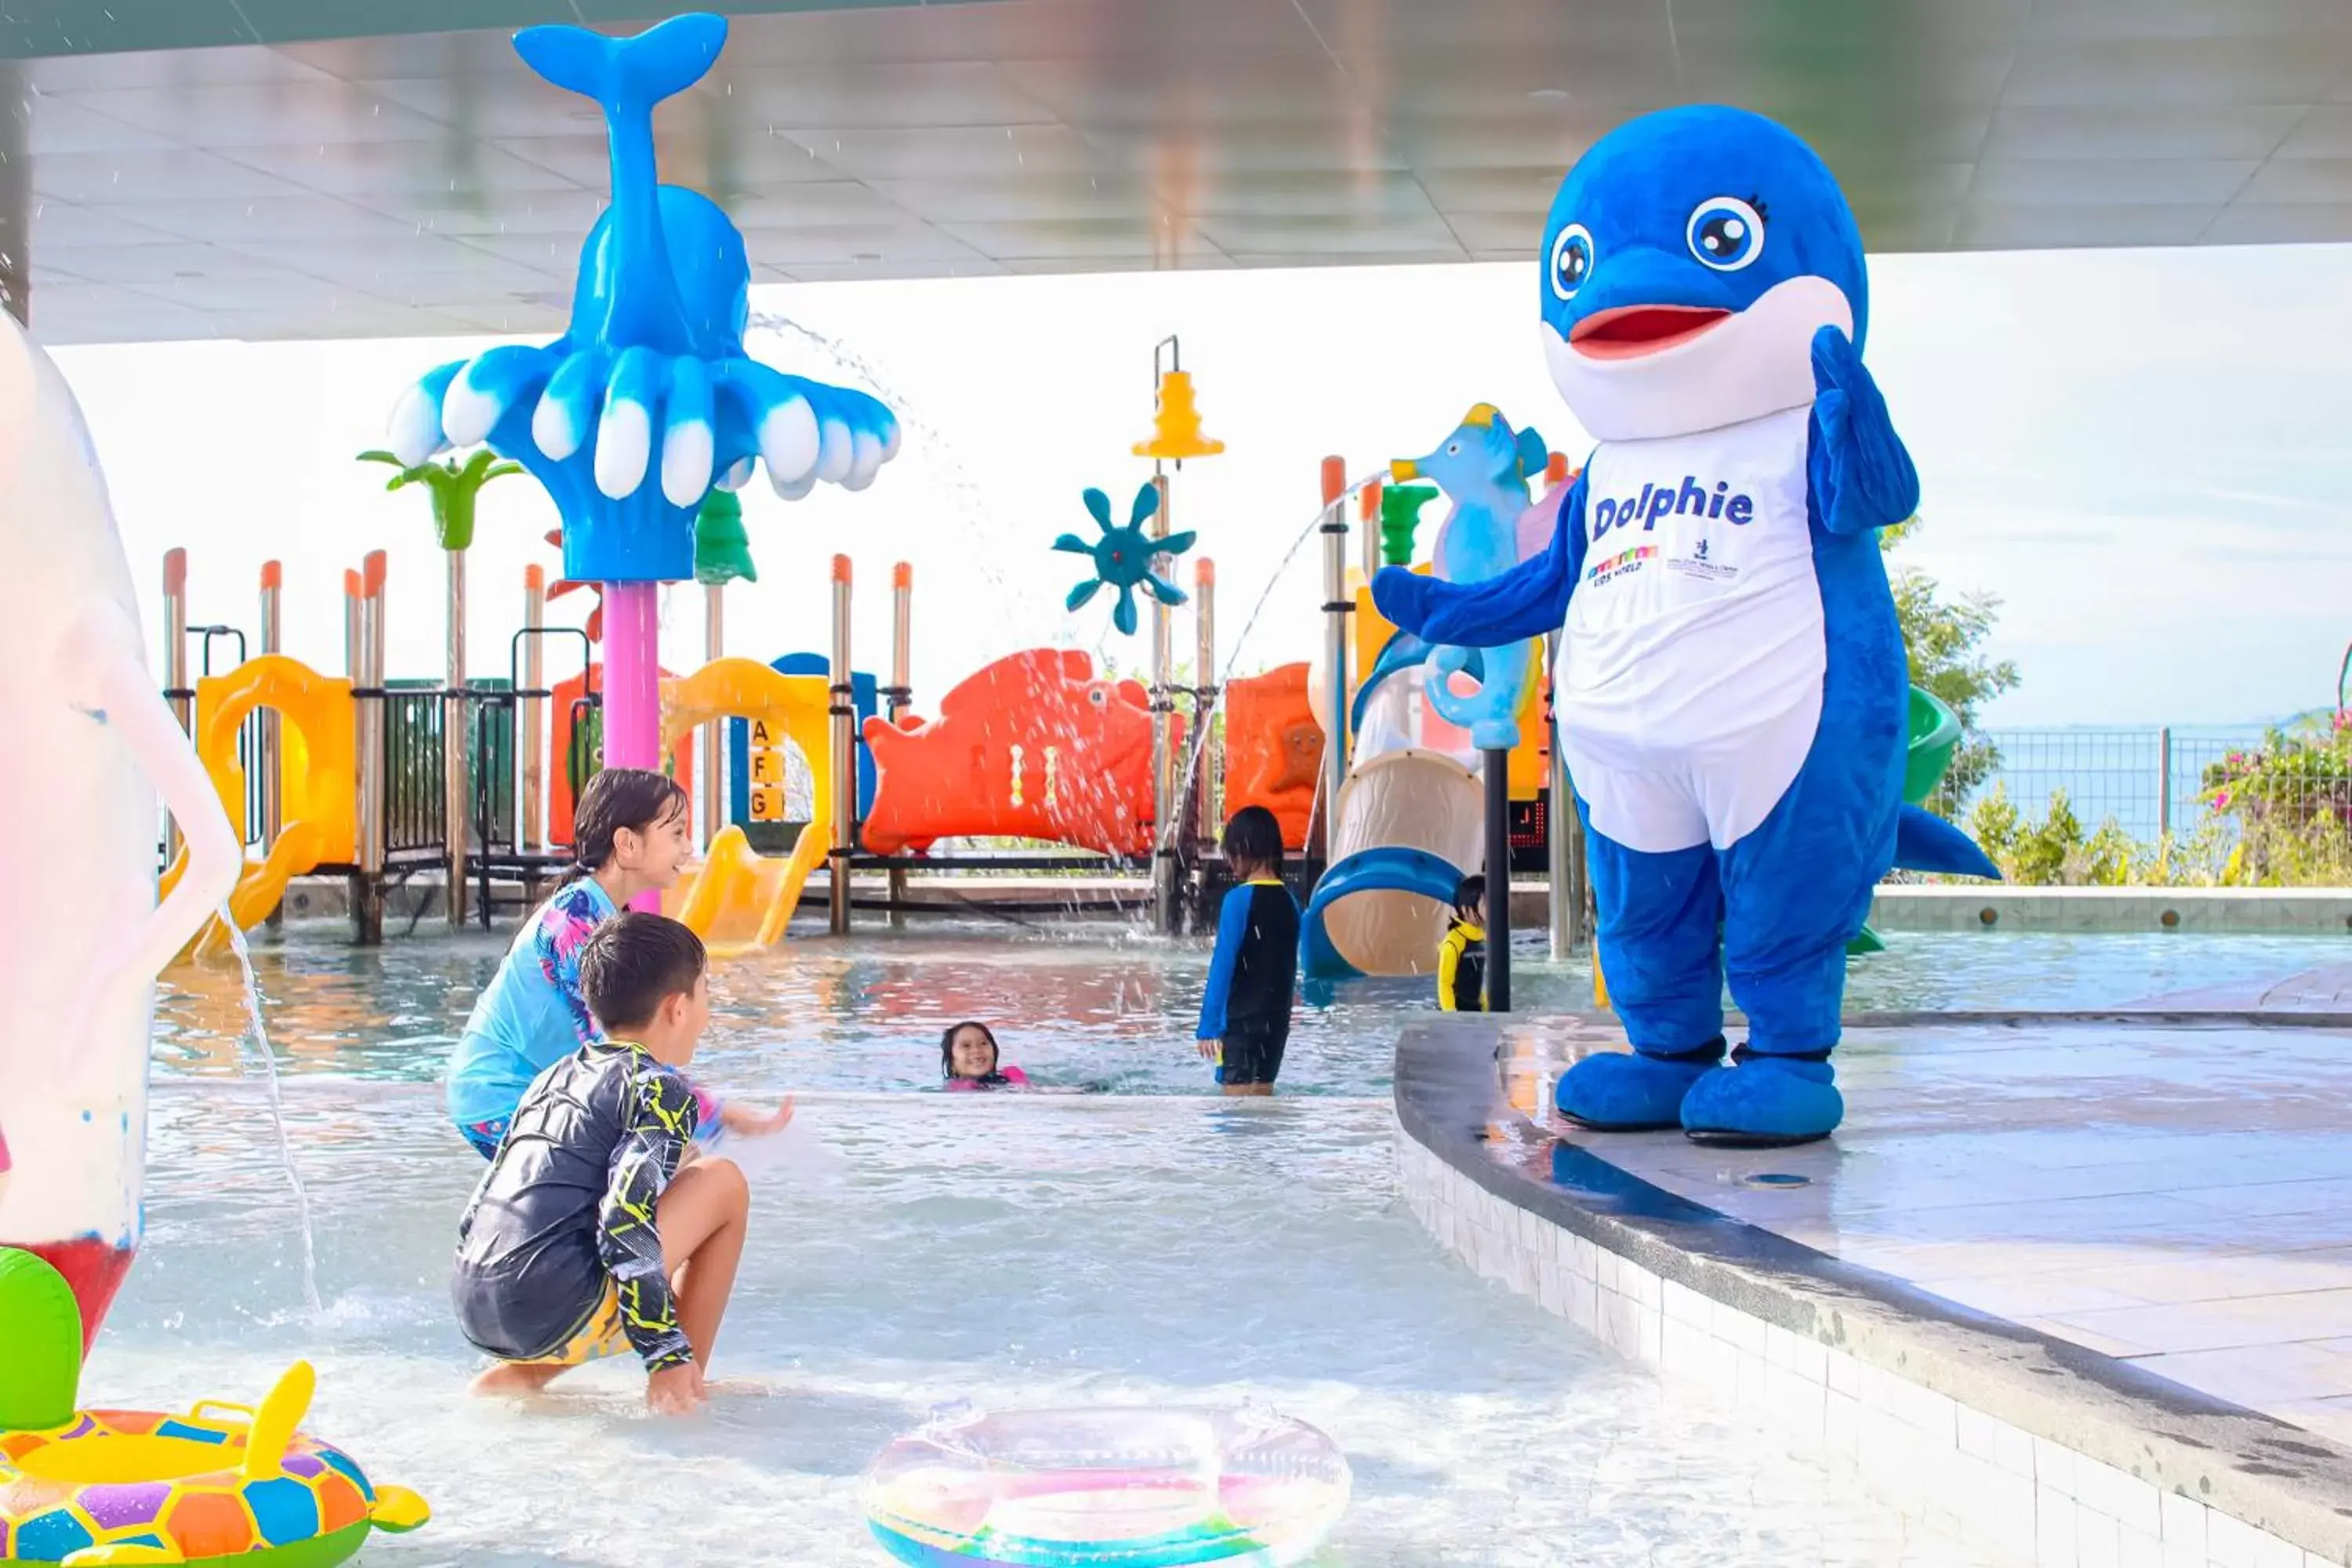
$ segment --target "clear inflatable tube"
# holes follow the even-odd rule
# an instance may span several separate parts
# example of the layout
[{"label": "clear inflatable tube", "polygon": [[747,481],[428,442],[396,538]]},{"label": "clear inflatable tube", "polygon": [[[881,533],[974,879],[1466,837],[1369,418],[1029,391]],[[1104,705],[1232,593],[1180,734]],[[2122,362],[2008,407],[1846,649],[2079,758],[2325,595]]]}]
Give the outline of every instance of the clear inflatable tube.
[{"label": "clear inflatable tube", "polygon": [[1019,1568],[1180,1568],[1195,1563],[1230,1568],[1286,1568],[1311,1558],[1349,1505],[1352,1474],[1338,1447],[1319,1430],[1256,1405],[1227,1409],[1103,1407],[978,1414],[952,1407],[886,1447],[866,1472],[864,1506],[875,1537],[898,1562],[928,1568],[969,1564]]}]

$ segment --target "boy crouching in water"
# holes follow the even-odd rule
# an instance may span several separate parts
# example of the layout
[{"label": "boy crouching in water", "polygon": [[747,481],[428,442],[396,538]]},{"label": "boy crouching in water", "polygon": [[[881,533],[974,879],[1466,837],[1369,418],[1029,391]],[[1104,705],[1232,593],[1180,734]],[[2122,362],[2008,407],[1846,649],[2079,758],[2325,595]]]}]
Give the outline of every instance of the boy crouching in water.
[{"label": "boy crouching in water", "polygon": [[534,1393],[573,1366],[633,1349],[648,1370],[647,1403],[656,1413],[686,1414],[704,1403],[704,1373],[731,1290],[746,1232],[750,1189],[731,1161],[687,1154],[703,1111],[695,1091],[678,1070],[691,1061],[709,1016],[703,944],[686,926],[656,915],[626,912],[607,922],[584,947],[579,963],[582,995],[605,1036],[557,1062],[532,1082],[461,1221],[452,1297],[465,1337],[500,1363],[475,1380],[476,1394]]}]

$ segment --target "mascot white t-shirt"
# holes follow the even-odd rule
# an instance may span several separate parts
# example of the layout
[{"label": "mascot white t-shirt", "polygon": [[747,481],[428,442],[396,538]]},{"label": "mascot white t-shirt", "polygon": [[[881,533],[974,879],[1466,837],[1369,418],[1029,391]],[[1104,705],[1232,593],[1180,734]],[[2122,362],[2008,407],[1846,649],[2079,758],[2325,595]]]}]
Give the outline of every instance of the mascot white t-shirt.
[{"label": "mascot white t-shirt", "polygon": [[1735,842],[1761,823],[1801,769],[1819,722],[1825,651],[1821,595],[1813,563],[1803,464],[1810,414],[1801,408],[1700,434],[1602,444],[1586,468],[1587,550],[1569,607],[1555,695],[1562,750],[1597,830],[1631,848],[1654,852]]}]

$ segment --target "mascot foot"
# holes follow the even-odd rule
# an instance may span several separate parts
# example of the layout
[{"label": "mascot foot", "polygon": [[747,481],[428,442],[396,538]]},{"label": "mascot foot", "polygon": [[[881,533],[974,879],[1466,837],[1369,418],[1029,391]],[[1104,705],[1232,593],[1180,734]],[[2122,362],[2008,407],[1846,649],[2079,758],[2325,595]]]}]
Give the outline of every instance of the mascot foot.
[{"label": "mascot foot", "polygon": [[1554,1098],[1559,1115],[1579,1126],[1601,1131],[1663,1131],[1680,1125],[1680,1110],[1696,1081],[1717,1068],[1726,1045],[1720,1037],[1696,1050],[1669,1056],[1612,1053],[1585,1058],[1561,1077]]},{"label": "mascot foot", "polygon": [[1702,1144],[1737,1148],[1776,1148],[1816,1141],[1829,1135],[1842,1121],[1844,1106],[1828,1060],[1756,1054],[1743,1049],[1735,1055],[1733,1067],[1708,1074],[1696,1083],[1680,1105],[1679,1119],[1690,1140]]}]

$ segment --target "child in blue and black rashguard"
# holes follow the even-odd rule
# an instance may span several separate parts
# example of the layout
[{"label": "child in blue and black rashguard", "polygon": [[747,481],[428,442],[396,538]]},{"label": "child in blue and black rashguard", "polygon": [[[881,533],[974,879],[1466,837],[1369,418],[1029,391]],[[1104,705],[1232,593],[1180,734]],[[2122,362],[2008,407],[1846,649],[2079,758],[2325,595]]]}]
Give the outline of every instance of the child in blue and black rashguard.
[{"label": "child in blue and black rashguard", "polygon": [[1224,828],[1221,846],[1235,883],[1222,902],[1213,960],[1197,1031],[1201,1053],[1217,1064],[1217,1080],[1226,1095],[1270,1096],[1280,1068],[1290,1023],[1299,940],[1300,916],[1297,903],[1280,878],[1285,852],[1278,821],[1267,808],[1253,805],[1235,813]]}]

